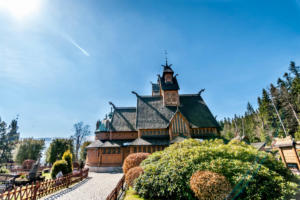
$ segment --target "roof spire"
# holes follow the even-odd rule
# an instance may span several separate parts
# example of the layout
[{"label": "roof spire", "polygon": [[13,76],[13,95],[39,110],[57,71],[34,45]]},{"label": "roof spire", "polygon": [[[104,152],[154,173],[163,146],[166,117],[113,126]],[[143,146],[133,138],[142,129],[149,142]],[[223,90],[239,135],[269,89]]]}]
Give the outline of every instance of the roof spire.
[{"label": "roof spire", "polygon": [[167,58],[168,54],[167,50],[164,51],[165,54],[166,66],[168,66],[168,56]]},{"label": "roof spire", "polygon": [[163,65],[161,66],[165,68],[163,69],[172,69],[170,68],[172,65],[171,63],[169,66],[168,61],[168,55],[167,57],[168,53],[167,50],[164,50],[165,58],[166,62],[165,65]]}]

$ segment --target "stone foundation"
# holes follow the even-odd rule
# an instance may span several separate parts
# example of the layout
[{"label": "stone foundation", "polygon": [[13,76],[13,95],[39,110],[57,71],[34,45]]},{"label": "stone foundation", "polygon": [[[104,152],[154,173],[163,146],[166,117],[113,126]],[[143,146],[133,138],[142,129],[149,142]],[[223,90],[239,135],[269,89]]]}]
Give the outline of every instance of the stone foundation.
[{"label": "stone foundation", "polygon": [[91,172],[104,173],[123,173],[122,168],[123,167],[96,167],[85,165],[85,168],[89,168],[90,173]]}]

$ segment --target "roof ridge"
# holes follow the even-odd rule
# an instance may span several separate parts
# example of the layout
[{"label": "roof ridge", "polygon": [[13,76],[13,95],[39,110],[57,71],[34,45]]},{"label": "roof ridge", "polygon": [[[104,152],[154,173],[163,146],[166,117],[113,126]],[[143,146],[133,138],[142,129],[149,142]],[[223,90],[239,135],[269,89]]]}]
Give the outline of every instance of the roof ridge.
[{"label": "roof ridge", "polygon": [[199,96],[199,94],[197,93],[195,94],[179,94],[179,96]]},{"label": "roof ridge", "polygon": [[138,109],[135,107],[116,107],[116,109]]}]

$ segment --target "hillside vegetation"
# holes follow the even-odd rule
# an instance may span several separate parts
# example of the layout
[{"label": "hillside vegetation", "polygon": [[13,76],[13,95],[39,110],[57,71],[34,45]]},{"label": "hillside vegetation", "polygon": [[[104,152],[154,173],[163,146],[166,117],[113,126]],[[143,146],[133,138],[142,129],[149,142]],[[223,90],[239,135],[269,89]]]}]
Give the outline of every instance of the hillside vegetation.
[{"label": "hillside vegetation", "polygon": [[295,62],[291,62],[289,68],[288,72],[284,73],[283,77],[278,79],[276,84],[270,84],[269,87],[262,90],[262,95],[257,98],[258,108],[254,109],[252,105],[248,102],[246,113],[242,116],[234,116],[234,118],[226,118],[220,122],[222,129],[221,133],[225,138],[230,139],[237,135],[244,135],[248,137],[251,142],[257,142],[261,141],[269,143],[271,142],[273,137],[283,137],[286,135],[291,135],[300,141],[300,123],[299,119],[300,111],[300,76],[299,67],[296,66]]}]

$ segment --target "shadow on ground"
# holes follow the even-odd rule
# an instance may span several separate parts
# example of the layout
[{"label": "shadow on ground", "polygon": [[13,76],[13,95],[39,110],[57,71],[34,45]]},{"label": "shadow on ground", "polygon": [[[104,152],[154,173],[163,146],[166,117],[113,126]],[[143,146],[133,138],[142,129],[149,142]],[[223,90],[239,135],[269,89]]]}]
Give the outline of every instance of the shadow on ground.
[{"label": "shadow on ground", "polygon": [[87,178],[71,187],[70,187],[59,192],[47,197],[48,198],[44,198],[44,200],[54,200],[59,198],[60,197],[61,197],[66,194],[76,189],[81,186],[87,182],[91,179],[93,178],[89,177]]}]

